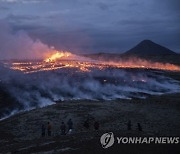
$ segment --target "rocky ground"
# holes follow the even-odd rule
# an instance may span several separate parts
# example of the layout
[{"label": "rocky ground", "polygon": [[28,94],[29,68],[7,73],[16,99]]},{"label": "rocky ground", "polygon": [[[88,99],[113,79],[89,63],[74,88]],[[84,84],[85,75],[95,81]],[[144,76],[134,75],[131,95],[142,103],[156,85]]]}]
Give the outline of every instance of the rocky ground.
[{"label": "rocky ground", "polygon": [[[150,96],[146,99],[119,100],[113,101],[92,101],[86,100],[76,101],[58,102],[57,104],[50,106],[29,111],[29,112],[20,113],[7,119],[0,121],[0,153],[116,153],[120,152],[124,153],[180,153],[179,145],[157,145],[153,144],[147,145],[121,145],[115,144],[106,150],[101,147],[100,140],[101,135],[106,132],[112,132],[117,136],[180,136],[180,103],[179,101],[180,93],[176,94],[172,94],[159,96]],[[73,121],[74,125],[73,133],[65,136],[60,135],[60,125],[62,121],[67,122],[70,117]],[[50,122],[52,126],[52,137],[41,138],[41,125],[43,124],[47,125],[47,122]],[[95,119],[100,122],[100,129],[98,132],[93,130],[93,123]],[[90,129],[86,130],[83,126],[83,122],[88,118],[90,119]],[[127,123],[130,119],[132,123],[132,130],[128,131],[127,128]],[[137,123],[141,123],[143,131],[141,132],[137,130]]]}]

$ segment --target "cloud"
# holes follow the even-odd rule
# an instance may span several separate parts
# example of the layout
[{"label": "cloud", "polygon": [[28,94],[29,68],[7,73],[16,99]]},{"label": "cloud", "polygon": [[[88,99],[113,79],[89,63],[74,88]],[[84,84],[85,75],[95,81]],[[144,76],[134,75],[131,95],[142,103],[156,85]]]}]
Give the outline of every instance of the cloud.
[{"label": "cloud", "polygon": [[13,3],[35,3],[46,2],[49,0],[0,0],[0,2]]},{"label": "cloud", "polygon": [[34,20],[39,19],[39,16],[27,15],[19,15],[9,14],[7,17],[7,19],[12,20]]},{"label": "cloud", "polygon": [[9,8],[4,6],[0,6],[0,11],[9,10]]},{"label": "cloud", "polygon": [[5,21],[9,21],[8,22],[16,25],[16,24],[20,25],[21,24],[26,24],[27,23],[32,24],[36,21],[40,19],[40,17],[36,15],[35,16],[33,15],[19,15],[9,14],[5,19],[7,20]]},{"label": "cloud", "polygon": [[180,12],[180,1],[178,0],[159,0],[159,3],[164,5],[168,8],[166,9],[171,9],[171,10],[176,12]]},{"label": "cloud", "polygon": [[109,8],[110,7],[106,4],[102,3],[98,3],[99,8],[103,10],[108,10]]},{"label": "cloud", "polygon": [[[132,44],[134,45],[143,39],[153,39],[154,41],[171,48],[173,50],[178,51],[180,47],[177,42],[179,42],[180,38],[177,36],[180,29],[179,15],[179,11],[178,7],[179,1],[175,0],[151,0],[147,1],[141,0],[110,0],[91,0],[93,1],[75,0],[37,0],[37,2],[48,2],[37,5],[31,2],[35,0],[15,0],[19,2],[27,1],[28,5],[20,4],[12,6],[10,2],[6,6],[10,8],[7,15],[0,14],[0,19],[2,15],[14,28],[16,30],[22,29],[28,32],[31,36],[39,38],[48,43],[59,47],[67,47],[73,50],[75,45],[70,45],[78,41],[76,40],[83,40],[82,36],[87,39],[86,43],[78,43],[78,49],[85,51],[86,50],[92,51],[100,49],[108,51],[123,51],[129,48]],[[82,47],[87,45],[89,49]]]}]

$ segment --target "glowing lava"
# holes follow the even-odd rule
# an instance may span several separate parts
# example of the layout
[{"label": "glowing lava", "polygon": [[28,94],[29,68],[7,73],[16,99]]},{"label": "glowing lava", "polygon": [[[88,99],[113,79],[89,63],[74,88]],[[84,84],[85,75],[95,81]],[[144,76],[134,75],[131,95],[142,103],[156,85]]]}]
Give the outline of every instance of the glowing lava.
[{"label": "glowing lava", "polygon": [[180,71],[180,66],[167,63],[166,64],[157,62],[153,62],[145,60],[138,58],[133,58],[126,60],[113,61],[93,60],[86,57],[79,56],[71,53],[67,51],[61,51],[53,50],[53,51],[49,53],[46,57],[47,57],[44,61],[40,61],[18,62],[5,63],[6,66],[14,70],[18,70],[23,72],[26,73],[32,73],[42,71],[47,71],[60,69],[65,68],[74,68],[78,70],[76,71],[89,72],[93,69],[97,69],[101,70],[109,68],[130,69],[153,69],[157,70],[174,71]]},{"label": "glowing lava", "polygon": [[48,58],[47,58],[43,61],[47,62],[51,62],[61,59],[72,57],[75,56],[71,53],[66,51],[55,51],[55,53],[54,53],[49,56],[48,54]]}]

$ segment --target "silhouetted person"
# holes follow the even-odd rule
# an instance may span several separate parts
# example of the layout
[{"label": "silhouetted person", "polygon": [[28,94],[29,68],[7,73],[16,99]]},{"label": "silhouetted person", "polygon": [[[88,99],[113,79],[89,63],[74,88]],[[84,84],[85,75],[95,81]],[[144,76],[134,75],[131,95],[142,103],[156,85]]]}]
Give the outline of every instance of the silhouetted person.
[{"label": "silhouetted person", "polygon": [[127,130],[131,130],[132,128],[131,120],[129,120],[127,124]]},{"label": "silhouetted person", "polygon": [[51,133],[52,127],[49,121],[48,124],[47,128],[48,136],[51,136]]},{"label": "silhouetted person", "polygon": [[45,131],[46,129],[44,124],[42,124],[41,129],[42,133],[42,137],[45,137]]},{"label": "silhouetted person", "polygon": [[61,131],[61,135],[65,135],[66,133],[66,127],[64,123],[65,122],[62,122],[60,127]]},{"label": "silhouetted person", "polygon": [[137,127],[139,131],[142,131],[142,127],[141,127],[140,123],[137,123]]},{"label": "silhouetted person", "polygon": [[69,119],[67,123],[68,127],[68,131],[73,129],[73,123],[71,119]]},{"label": "silhouetted person", "polygon": [[84,122],[83,126],[87,129],[89,129],[90,125],[89,127],[89,119],[88,119]]},{"label": "silhouetted person", "polygon": [[99,130],[99,123],[100,122],[96,121],[94,123],[94,128],[95,130]]}]

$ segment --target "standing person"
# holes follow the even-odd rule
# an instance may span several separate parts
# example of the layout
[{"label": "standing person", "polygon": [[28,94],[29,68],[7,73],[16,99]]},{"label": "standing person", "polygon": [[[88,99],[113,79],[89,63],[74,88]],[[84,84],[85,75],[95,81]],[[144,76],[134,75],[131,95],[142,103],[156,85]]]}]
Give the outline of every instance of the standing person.
[{"label": "standing person", "polygon": [[139,131],[142,131],[142,127],[139,122],[138,124],[137,122],[137,127]]},{"label": "standing person", "polygon": [[43,123],[41,127],[42,135],[41,133],[42,137],[45,137],[45,131],[46,129],[44,124]]},{"label": "standing person", "polygon": [[89,119],[88,119],[84,122],[83,126],[87,129],[89,129],[90,125],[89,124]]},{"label": "standing person", "polygon": [[66,127],[64,123],[65,122],[62,122],[60,127],[61,131],[61,135],[65,135],[66,133]]},{"label": "standing person", "polygon": [[132,128],[131,120],[129,120],[127,124],[127,130],[131,130]]},{"label": "standing person", "polygon": [[69,119],[67,123],[68,127],[68,131],[72,131],[73,127],[73,123],[71,119]]},{"label": "standing person", "polygon": [[48,124],[47,128],[48,134],[48,136],[51,136],[51,133],[52,127],[49,121]]},{"label": "standing person", "polygon": [[99,123],[100,122],[96,121],[94,123],[94,128],[95,130],[99,130]]}]

